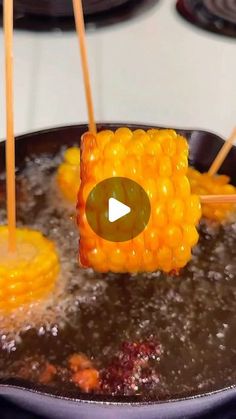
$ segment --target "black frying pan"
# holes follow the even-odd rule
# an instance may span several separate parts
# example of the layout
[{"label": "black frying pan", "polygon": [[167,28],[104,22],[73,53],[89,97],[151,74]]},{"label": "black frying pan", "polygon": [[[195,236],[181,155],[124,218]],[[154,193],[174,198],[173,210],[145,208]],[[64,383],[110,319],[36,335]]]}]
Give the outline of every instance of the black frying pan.
[{"label": "black frying pan", "polygon": [[[234,386],[205,394],[192,395],[181,398],[177,398],[170,394],[170,400],[153,400],[149,402],[140,402],[137,398],[129,397],[95,396],[79,394],[75,397],[69,397],[63,394],[63,387],[59,394],[32,383],[15,379],[0,381],[0,395],[4,396],[36,414],[43,414],[50,418],[64,419],[66,416],[70,419],[90,419],[94,417],[101,419],[114,419],[127,418],[131,419],[182,418],[189,418],[215,411],[227,402],[236,402],[236,391]],[[81,125],[53,129],[29,134],[17,138],[16,145],[16,163],[18,167],[22,166],[26,157],[40,156],[43,152],[53,156],[64,146],[70,146],[79,142],[81,134],[86,130],[86,125]],[[207,169],[223,144],[223,140],[215,134],[203,131],[178,129],[177,131],[186,136],[190,145],[190,159],[192,164],[202,171]],[[231,177],[232,181],[236,185],[236,149],[234,146],[220,170]],[[0,143],[0,173],[4,171],[4,151],[5,143]],[[102,124],[97,127],[101,129],[114,129],[122,124]],[[137,125],[127,124],[132,128],[138,128]],[[138,125],[138,127],[146,129],[150,127]],[[235,367],[232,362],[232,370]]]}]

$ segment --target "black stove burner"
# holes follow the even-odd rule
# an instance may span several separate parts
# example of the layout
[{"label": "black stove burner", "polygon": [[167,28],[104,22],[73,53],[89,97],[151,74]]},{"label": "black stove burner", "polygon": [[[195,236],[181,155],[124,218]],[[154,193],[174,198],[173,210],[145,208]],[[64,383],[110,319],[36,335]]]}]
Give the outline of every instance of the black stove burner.
[{"label": "black stove burner", "polygon": [[203,0],[203,2],[206,8],[214,15],[221,18],[233,23],[236,24],[236,0]]},{"label": "black stove burner", "polygon": [[[14,28],[19,29],[37,31],[47,31],[56,30],[69,31],[75,28],[73,15],[72,0],[43,0],[39,1],[31,0],[15,0],[14,5],[15,16],[14,23]],[[106,26],[112,24],[119,23],[130,19],[142,13],[157,4],[159,0],[83,0],[86,25],[95,28]],[[1,19],[0,23],[2,24],[2,8],[3,0],[0,0],[0,11]]]},{"label": "black stove burner", "polygon": [[236,0],[178,0],[177,5],[177,10],[182,16],[193,24],[207,30],[218,34],[236,38]]},{"label": "black stove burner", "polygon": [[[73,11],[72,0],[42,0],[38,1],[32,0],[14,0],[14,7],[15,11],[22,14],[26,14],[42,16],[59,17],[65,17],[73,15]],[[98,13],[109,10],[122,5],[128,2],[130,0],[83,0],[83,5],[85,14],[91,14]],[[1,0],[0,3],[4,2]]]}]

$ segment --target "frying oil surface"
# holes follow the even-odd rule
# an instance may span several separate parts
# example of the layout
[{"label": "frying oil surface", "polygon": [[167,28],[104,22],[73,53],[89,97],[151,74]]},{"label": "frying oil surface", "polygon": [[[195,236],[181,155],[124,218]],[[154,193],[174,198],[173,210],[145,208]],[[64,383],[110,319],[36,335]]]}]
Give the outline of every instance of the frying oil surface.
[{"label": "frying oil surface", "polygon": [[[91,272],[82,273],[78,270],[76,257],[77,251],[77,233],[73,219],[73,209],[58,205],[61,199],[58,195],[52,172],[58,163],[58,159],[52,160],[47,157],[33,161],[28,161],[25,171],[17,177],[18,205],[17,209],[19,226],[27,226],[40,231],[55,242],[61,262],[61,269],[60,278],[54,291],[48,298],[20,309],[11,314],[0,314],[0,341],[5,349],[9,350],[16,349],[16,343],[21,341],[21,333],[32,328],[40,331],[44,330],[55,334],[55,329],[58,329],[64,325],[69,312],[76,311],[80,300],[93,298],[93,288],[99,295],[99,289],[104,287],[105,283],[86,281]],[[2,224],[6,223],[4,195],[0,201],[0,218]],[[6,250],[0,241],[1,259],[6,255]],[[4,177],[0,183],[0,188],[4,186]],[[20,255],[27,250],[21,247]],[[50,180],[47,178],[51,174]]]},{"label": "frying oil surface", "polygon": [[[153,381],[147,390],[143,377],[135,387],[132,394],[138,394],[145,398],[151,397],[158,398],[184,395],[219,389],[234,384],[236,380],[235,364],[236,360],[235,336],[236,332],[235,312],[236,308],[236,250],[235,246],[236,224],[234,220],[224,226],[202,223],[199,244],[195,249],[192,261],[177,277],[160,273],[134,276],[120,275],[99,276],[90,271],[79,270],[77,263],[77,251],[78,235],[75,223],[73,209],[66,206],[56,189],[55,170],[61,158],[61,154],[54,159],[44,156],[27,162],[26,167],[18,176],[18,218],[22,224],[41,230],[45,235],[56,242],[62,265],[61,277],[55,293],[45,300],[6,317],[0,316],[1,349],[0,354],[0,377],[19,376],[19,365],[26,365],[33,370],[40,368],[40,363],[46,361],[63,367],[71,354],[80,352],[92,359],[97,369],[101,371],[112,363],[112,359],[118,355],[123,342],[131,343],[154,340],[162,347],[157,360],[153,359],[148,373],[153,375]],[[4,195],[3,190],[4,178],[0,182],[0,205],[4,208]],[[125,386],[120,386],[119,394],[131,394]],[[4,224],[6,215],[3,208],[0,212],[0,220]],[[64,388],[71,391],[71,384],[64,381]],[[37,382],[39,376],[31,374],[30,379]],[[54,386],[60,391],[60,387],[55,380]]]}]

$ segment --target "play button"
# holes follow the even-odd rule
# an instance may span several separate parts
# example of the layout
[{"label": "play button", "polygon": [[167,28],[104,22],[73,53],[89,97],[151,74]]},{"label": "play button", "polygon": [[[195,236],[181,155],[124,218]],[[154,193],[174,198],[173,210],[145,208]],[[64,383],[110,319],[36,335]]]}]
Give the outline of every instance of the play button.
[{"label": "play button", "polygon": [[110,222],[114,222],[123,217],[131,212],[131,208],[117,200],[113,198],[110,198],[109,201],[108,218]]},{"label": "play button", "polygon": [[150,201],[146,192],[139,184],[128,178],[120,177],[111,177],[99,183],[93,188],[88,197],[86,203],[86,217],[89,224],[93,231],[100,237],[106,240],[114,242],[122,242],[130,240],[137,236],[144,230],[148,223],[151,211]]}]

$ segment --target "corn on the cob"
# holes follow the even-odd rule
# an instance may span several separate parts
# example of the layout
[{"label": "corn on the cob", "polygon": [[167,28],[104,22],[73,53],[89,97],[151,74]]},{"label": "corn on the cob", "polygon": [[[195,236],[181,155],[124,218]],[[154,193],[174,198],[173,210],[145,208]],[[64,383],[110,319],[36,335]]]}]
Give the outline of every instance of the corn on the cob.
[{"label": "corn on the cob", "polygon": [[[78,222],[80,233],[80,241],[79,254],[81,264],[85,267],[90,267],[99,272],[141,272],[146,271],[150,272],[160,269],[166,272],[179,269],[185,266],[191,257],[191,250],[198,240],[198,234],[196,226],[201,216],[201,208],[199,198],[191,194],[190,185],[187,177],[188,161],[188,145],[185,139],[172,130],[137,130],[133,132],[127,128],[120,128],[116,132],[108,131],[103,131],[94,136],[88,133],[83,136],[81,148],[81,184],[78,197]],[[88,223],[85,212],[87,198],[92,189],[101,181],[111,177],[127,177],[137,182],[148,194],[151,205],[151,216],[148,224],[143,233],[130,241],[119,243],[109,242],[99,237],[93,232]]]},{"label": "corn on the cob", "polygon": [[[212,176],[207,173],[199,173],[196,169],[190,168],[188,170],[188,177],[190,181],[191,189],[194,194],[203,195],[219,195],[236,194],[236,188],[230,184],[230,177],[223,175],[218,175]],[[202,204],[202,210],[203,216],[207,218],[212,220],[221,222],[227,219],[231,215],[233,211],[236,211],[236,206],[233,204],[226,204],[228,203],[219,205],[215,204]]]},{"label": "corn on the cob", "polygon": [[80,184],[80,151],[78,147],[72,147],[67,149],[64,155],[64,160],[58,169],[57,174],[57,181],[60,189],[65,198],[72,203],[76,203],[76,200]]},{"label": "corn on the cob", "polygon": [[59,271],[59,261],[57,253],[55,249],[54,243],[45,238],[40,232],[34,231],[27,229],[17,229],[17,251],[13,253],[8,252],[8,228],[2,225],[0,228],[0,310],[9,311],[23,305],[40,299],[53,290]]}]

